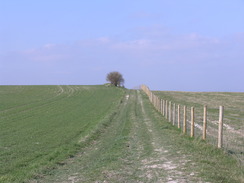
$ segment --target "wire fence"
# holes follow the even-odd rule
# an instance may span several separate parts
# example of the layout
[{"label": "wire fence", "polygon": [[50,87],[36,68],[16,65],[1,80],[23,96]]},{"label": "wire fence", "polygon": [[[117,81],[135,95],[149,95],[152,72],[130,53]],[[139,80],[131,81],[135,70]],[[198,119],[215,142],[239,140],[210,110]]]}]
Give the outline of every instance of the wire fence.
[{"label": "wire fence", "polygon": [[177,103],[169,99],[160,97],[150,90],[146,85],[142,85],[141,88],[147,95],[150,101],[159,112],[170,122],[182,130],[182,133],[188,134],[193,137],[201,138],[209,143],[222,149],[236,158],[242,166],[244,161],[244,132],[241,125],[240,127],[235,126],[235,128],[228,124],[235,120],[235,124],[243,124],[244,120],[243,118],[239,117],[238,112],[240,111],[236,111],[236,116],[234,112],[224,114],[224,107],[219,105],[219,108],[208,107],[207,105],[198,105],[192,106],[186,105],[186,102]]}]

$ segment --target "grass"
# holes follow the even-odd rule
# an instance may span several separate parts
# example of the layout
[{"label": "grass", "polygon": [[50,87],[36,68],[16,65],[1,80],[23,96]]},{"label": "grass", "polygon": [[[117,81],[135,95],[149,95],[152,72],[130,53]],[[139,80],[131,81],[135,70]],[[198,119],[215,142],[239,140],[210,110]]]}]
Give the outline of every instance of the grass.
[{"label": "grass", "polygon": [[[226,182],[235,183],[244,182],[244,169],[242,165],[234,158],[222,150],[215,147],[207,143],[199,138],[192,138],[186,135],[183,135],[181,131],[175,126],[163,119],[163,124],[160,119],[162,118],[160,113],[154,110],[151,114],[151,118],[154,118],[156,128],[160,129],[162,136],[164,136],[164,146],[170,146],[171,148],[172,156],[178,156],[187,157],[191,160],[186,163],[186,171],[190,173],[191,171],[195,171],[199,172],[199,176],[202,180],[219,183]],[[147,99],[146,110],[151,110],[149,109],[153,107]],[[180,155],[176,153],[180,151]]]},{"label": "grass", "polygon": [[144,93],[134,90],[128,90],[102,86],[0,86],[0,100],[2,101],[0,109],[0,182],[30,182],[34,183],[63,182],[173,182],[213,182],[220,183],[224,182],[237,183],[244,181],[243,168],[233,157],[198,138],[190,138],[164,119],[160,113],[155,110]]},{"label": "grass", "polygon": [[42,177],[37,178],[36,182],[42,183],[57,182],[158,182],[213,182],[220,183],[224,182],[235,183],[243,182],[243,170],[238,164],[236,160],[222,151],[198,139],[194,139],[182,134],[180,130],[173,126],[162,117],[153,107],[150,103],[147,97],[139,92],[130,90],[126,92],[130,100],[123,99],[116,113],[109,118],[105,120],[106,127],[101,129],[87,142],[85,146],[80,148],[79,152],[75,156],[64,161],[62,165],[57,167]]},{"label": "grass", "polygon": [[243,110],[244,102],[244,93],[222,92],[187,92],[165,91],[155,91],[155,94],[159,95],[161,98],[172,101],[173,102],[178,104],[196,107],[202,107],[205,105],[207,105],[210,112],[209,115],[218,116],[217,114],[214,115],[213,113],[217,112],[220,105],[226,106],[225,107],[225,122],[229,125],[231,125],[234,129],[238,130],[241,127],[243,127],[244,117],[244,108]]},{"label": "grass", "polygon": [[0,142],[0,182],[21,182],[27,180],[39,172],[50,167],[72,155],[80,148],[80,141],[91,134],[99,125],[102,120],[120,103],[121,98],[124,94],[124,90],[110,87],[100,86],[0,86]]},{"label": "grass", "polygon": [[118,109],[117,107],[110,116],[103,121],[103,125],[94,133],[83,142],[84,146],[80,148],[78,153],[72,158],[64,161],[64,166],[58,167],[52,171],[50,171],[42,177],[36,177],[37,182],[61,182],[66,179],[75,179],[76,181],[80,180],[82,182],[93,182],[106,178],[107,176],[111,176],[111,171],[121,169],[121,159],[129,154],[126,151],[128,147],[129,134],[131,126],[131,120],[129,120],[129,115],[130,111],[133,111],[133,106],[126,106],[127,100],[122,100]]},{"label": "grass", "polygon": [[218,126],[218,116],[219,106],[222,105],[224,106],[224,144],[223,144],[225,151],[236,157],[239,160],[240,164],[244,164],[244,133],[243,135],[244,127],[244,93],[217,92],[187,92],[165,91],[154,91],[154,93],[164,100],[172,101],[174,103],[181,105],[181,106],[186,105],[188,109],[187,113],[188,119],[188,133],[190,130],[190,107],[195,107],[195,124],[198,125],[195,129],[196,136],[200,137],[202,134],[201,130],[203,118],[203,106],[207,104],[208,110],[208,123],[207,140],[216,147],[217,142]]}]

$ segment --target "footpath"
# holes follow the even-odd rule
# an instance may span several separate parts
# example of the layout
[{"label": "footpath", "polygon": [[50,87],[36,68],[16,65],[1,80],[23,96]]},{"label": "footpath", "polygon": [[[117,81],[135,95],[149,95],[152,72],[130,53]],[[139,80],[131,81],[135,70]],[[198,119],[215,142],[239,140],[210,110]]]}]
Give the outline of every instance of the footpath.
[{"label": "footpath", "polygon": [[165,121],[161,115],[153,108],[146,96],[142,91],[136,90],[129,90],[121,103],[117,113],[110,119],[110,123],[101,130],[99,136],[89,141],[85,147],[81,149],[78,154],[62,163],[56,168],[48,172],[37,180],[33,180],[32,183],[37,182],[54,183],[97,182],[95,183],[118,182],[148,182],[189,183],[212,182],[201,176],[204,170],[193,160],[191,152],[187,153],[179,144],[174,144],[174,139],[176,135],[171,133],[171,125]]}]

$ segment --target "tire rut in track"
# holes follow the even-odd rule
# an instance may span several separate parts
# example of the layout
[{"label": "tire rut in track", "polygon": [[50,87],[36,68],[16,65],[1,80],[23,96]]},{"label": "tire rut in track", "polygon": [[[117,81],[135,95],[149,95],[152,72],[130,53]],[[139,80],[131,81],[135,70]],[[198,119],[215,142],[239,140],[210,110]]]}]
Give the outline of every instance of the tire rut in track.
[{"label": "tire rut in track", "polygon": [[[63,182],[61,183],[88,182],[95,182],[96,177],[104,177],[110,176],[108,174],[112,175],[112,173],[108,173],[111,171],[106,171],[106,167],[101,170],[97,170],[100,165],[98,165],[103,163],[103,159],[105,159],[104,154],[108,153],[113,147],[120,138],[124,138],[121,134],[124,128],[127,118],[124,118],[124,114],[127,114],[128,109],[127,108],[129,101],[129,94],[124,99],[119,108],[119,109],[110,120],[109,118],[110,124],[106,124],[105,128],[98,131],[102,131],[98,138],[94,137],[89,141],[90,136],[85,139],[79,143],[83,143],[88,144],[84,146],[76,156],[61,162],[62,166],[57,167],[46,174],[37,176],[39,177],[38,179],[29,181],[32,183],[39,183],[43,182],[47,183],[50,182],[54,183],[54,182],[58,183]],[[94,178],[93,171],[96,169],[96,175]]]},{"label": "tire rut in track", "polygon": [[[111,124],[101,136],[89,146],[82,150],[83,151],[62,167],[54,171],[51,176],[47,176],[42,180],[36,182],[60,182],[64,183],[87,182],[105,183],[108,182],[163,182],[174,183],[178,182],[182,183],[189,182],[200,182],[196,172],[186,173],[185,168],[185,164],[190,161],[187,157],[177,152],[173,152],[170,146],[164,143],[165,138],[154,122],[151,116],[152,111],[145,110],[145,102],[140,91],[129,91],[128,95],[126,95],[123,104],[121,104],[120,110],[113,120]],[[111,154],[111,157],[117,159],[117,163],[118,165],[111,169],[108,164],[105,163],[100,170],[93,173],[93,167],[96,168],[98,164],[102,162],[103,158],[107,159],[106,154],[116,146],[118,140],[123,138],[127,140],[125,148],[123,143],[120,148],[125,149],[124,154],[118,153],[118,155]],[[127,128],[130,127],[129,132],[126,136],[122,135],[125,128]]]},{"label": "tire rut in track", "polygon": [[[184,168],[185,163],[191,161],[187,157],[183,155],[178,152],[179,156],[172,156],[170,146],[164,144],[163,134],[158,130],[153,121],[149,116],[148,111],[145,110],[143,101],[140,93],[138,90],[138,103],[140,106],[145,124],[149,134],[153,150],[151,155],[141,160],[141,168],[142,172],[145,172],[143,176],[147,178],[146,182],[171,182],[169,183],[180,182],[182,183],[187,182],[200,182],[197,177],[195,177],[196,173],[192,171],[189,175],[184,171],[185,167]],[[135,123],[139,121],[135,120]]]}]

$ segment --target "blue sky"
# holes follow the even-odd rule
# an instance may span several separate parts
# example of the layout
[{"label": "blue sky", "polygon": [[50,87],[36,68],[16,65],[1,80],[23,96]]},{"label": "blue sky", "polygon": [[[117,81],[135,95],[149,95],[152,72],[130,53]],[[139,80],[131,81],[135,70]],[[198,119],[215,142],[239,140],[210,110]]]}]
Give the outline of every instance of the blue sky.
[{"label": "blue sky", "polygon": [[88,1],[76,0],[44,0],[40,1],[26,0],[0,0],[0,85],[59,84],[72,84],[85,85],[102,84],[106,82],[106,74],[111,71],[118,71],[122,73],[125,79],[125,87],[131,88],[144,84],[155,90],[202,91],[219,91],[244,92],[244,0],[189,0],[185,1],[179,0],[92,0]]}]

